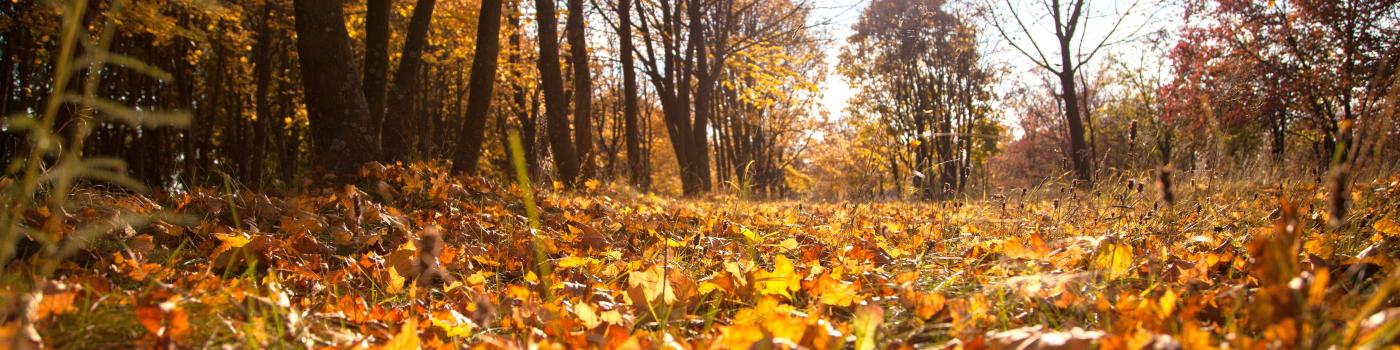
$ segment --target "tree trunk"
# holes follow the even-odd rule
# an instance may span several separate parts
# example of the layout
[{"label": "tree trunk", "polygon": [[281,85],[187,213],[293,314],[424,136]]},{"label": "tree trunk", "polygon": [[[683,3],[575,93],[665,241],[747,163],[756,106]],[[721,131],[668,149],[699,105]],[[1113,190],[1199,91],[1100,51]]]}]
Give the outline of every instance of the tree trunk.
[{"label": "tree trunk", "polygon": [[[380,132],[384,126],[385,110],[385,101],[387,97],[387,79],[389,60],[389,17],[392,6],[392,0],[368,0],[366,18],[366,25],[365,53],[363,77],[364,85],[364,92],[376,132]],[[379,133],[374,136],[378,139]]]},{"label": "tree trunk", "polygon": [[312,125],[313,148],[316,166],[340,174],[352,174],[364,163],[378,158],[380,150],[374,141],[372,122],[353,59],[348,34],[344,24],[342,2],[330,0],[294,0],[294,10],[298,49],[308,117]]},{"label": "tree trunk", "polygon": [[[591,134],[592,114],[592,80],[587,47],[583,0],[568,0],[568,21],[566,25],[566,36],[569,44],[574,76],[573,86],[574,104],[574,145],[582,167],[588,172],[593,167],[592,154],[593,139]],[[583,176],[592,176],[586,172]]]},{"label": "tree trunk", "polygon": [[537,23],[539,47],[539,55],[537,63],[544,93],[546,113],[546,127],[550,144],[560,181],[571,187],[579,174],[579,164],[569,132],[568,103],[564,93],[558,43],[558,21],[556,17],[554,0],[536,0]]},{"label": "tree trunk", "polygon": [[[1081,118],[1080,108],[1073,71],[1067,69],[1071,66],[1069,55],[1062,55],[1063,62],[1065,69],[1058,75],[1062,90],[1062,103],[1065,109],[1065,116],[1069,130],[1071,159],[1073,168],[1080,187],[1087,187],[1092,186],[1091,157],[1086,142],[1084,125]],[[1063,50],[1068,50],[1068,41],[1063,41],[1061,46]]]},{"label": "tree trunk", "polygon": [[694,184],[686,194],[691,195],[711,191],[710,164],[708,141],[708,125],[715,83],[714,75],[710,69],[707,51],[709,47],[704,30],[705,16],[700,6],[700,1],[692,1],[688,6],[688,14],[690,21],[691,40],[695,41],[695,66],[694,71],[696,82],[694,102],[694,119],[692,123],[691,135],[690,158],[691,162],[690,173],[682,175],[691,177]]},{"label": "tree trunk", "polygon": [[267,141],[273,118],[269,98],[269,87],[271,80],[272,66],[272,35],[270,26],[273,2],[265,2],[263,12],[258,31],[257,47],[255,53],[255,66],[254,70],[255,80],[255,109],[257,116],[254,128],[254,149],[250,160],[251,164],[247,165],[248,172],[245,181],[256,189],[261,189],[263,184],[264,163],[266,163]]},{"label": "tree trunk", "polygon": [[481,0],[482,7],[479,14],[476,42],[476,51],[474,55],[470,80],[466,116],[461,130],[462,136],[454,156],[454,170],[473,175],[476,171],[485,132],[484,128],[492,97],[497,67],[497,59],[500,49],[499,38],[502,4],[502,0]]},{"label": "tree trunk", "polygon": [[389,96],[388,108],[385,113],[384,127],[381,133],[385,161],[407,161],[412,145],[413,135],[409,131],[411,122],[416,114],[412,105],[412,97],[417,94],[422,67],[422,52],[426,44],[436,0],[418,0],[411,19],[400,62]]},{"label": "tree trunk", "polygon": [[[15,85],[18,78],[14,73],[17,64],[22,65],[27,63],[16,60],[18,52],[21,48],[20,41],[25,30],[24,26],[14,26],[3,33],[5,45],[3,49],[3,55],[0,55],[0,85],[0,108],[0,115],[9,116],[13,114],[15,110],[23,108],[13,101],[17,91],[22,91],[23,87]],[[14,158],[21,143],[19,133],[11,132],[0,133],[0,158],[7,161]],[[18,17],[17,3],[8,3],[3,5],[5,10],[4,14],[13,18]]]},{"label": "tree trunk", "polygon": [[633,0],[621,0],[618,9],[619,22],[620,56],[623,73],[623,114],[629,176],[632,184],[643,191],[649,190],[649,174],[645,173],[644,158],[641,153],[639,120],[638,91],[633,53],[634,49],[632,34],[631,13],[631,5]]}]

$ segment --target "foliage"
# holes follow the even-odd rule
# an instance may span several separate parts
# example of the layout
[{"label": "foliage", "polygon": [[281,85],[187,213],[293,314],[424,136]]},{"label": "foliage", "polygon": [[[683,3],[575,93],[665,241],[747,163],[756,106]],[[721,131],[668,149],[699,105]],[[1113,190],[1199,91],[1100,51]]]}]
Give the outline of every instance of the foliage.
[{"label": "foliage", "polygon": [[[1392,38],[1396,37],[1400,4],[1381,1],[1299,1],[1267,2],[1222,0],[1186,2],[1182,35],[1171,53],[1175,78],[1163,87],[1165,100],[1164,119],[1198,135],[1219,132],[1246,140],[1263,139],[1273,157],[1282,159],[1288,150],[1301,149],[1313,168],[1326,169],[1333,161],[1363,156],[1370,162],[1383,133],[1373,131],[1395,118],[1384,106],[1396,103],[1387,96],[1394,88],[1400,62],[1395,58],[1400,49]],[[1248,144],[1231,146],[1231,153],[1264,148]]]},{"label": "foliage", "polygon": [[873,1],[855,27],[855,33],[850,39],[851,46],[842,54],[842,73],[855,85],[861,87],[851,106],[855,117],[877,117],[894,143],[906,146],[887,150],[908,154],[887,156],[902,161],[890,163],[905,166],[921,199],[950,198],[966,189],[974,166],[982,163],[994,149],[999,133],[983,134],[987,129],[981,126],[991,118],[989,85],[995,80],[983,64],[976,43],[976,29],[962,16],[947,11],[944,1],[908,0]]}]

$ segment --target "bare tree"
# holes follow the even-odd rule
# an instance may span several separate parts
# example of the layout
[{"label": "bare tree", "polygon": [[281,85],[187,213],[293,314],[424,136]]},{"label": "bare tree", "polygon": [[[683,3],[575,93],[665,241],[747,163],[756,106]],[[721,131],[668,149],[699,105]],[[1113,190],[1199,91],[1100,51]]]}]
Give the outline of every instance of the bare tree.
[{"label": "bare tree", "polygon": [[[1091,14],[1092,4],[1090,0],[1040,0],[1034,3],[1041,11],[1028,12],[1010,0],[1003,0],[1004,7],[991,0],[987,0],[985,13],[998,34],[1016,51],[1028,58],[1038,67],[1052,74],[1058,79],[1060,91],[1060,101],[1069,133],[1071,158],[1073,170],[1081,186],[1092,186],[1092,154],[1086,138],[1086,132],[1076,79],[1076,73],[1104,49],[1123,40],[1115,38],[1126,19],[1131,16],[1138,7],[1140,1],[1134,1],[1123,11],[1111,15],[1111,26],[1100,39],[1087,37],[1089,20],[1103,17]],[[1047,21],[1052,26],[1055,40],[1053,49],[1031,37],[1036,25]],[[1134,32],[1141,29],[1140,25]]]}]

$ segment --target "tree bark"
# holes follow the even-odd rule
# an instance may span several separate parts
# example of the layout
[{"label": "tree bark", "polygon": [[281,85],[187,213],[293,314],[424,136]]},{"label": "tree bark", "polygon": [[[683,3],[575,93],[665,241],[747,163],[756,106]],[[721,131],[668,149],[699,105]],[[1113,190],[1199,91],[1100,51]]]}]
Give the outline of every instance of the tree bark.
[{"label": "tree bark", "polygon": [[710,160],[708,142],[708,126],[715,83],[714,75],[709,66],[709,58],[707,52],[709,44],[704,32],[705,15],[700,6],[701,1],[693,1],[688,4],[687,9],[690,20],[690,31],[691,39],[695,44],[695,66],[694,71],[696,83],[694,101],[694,119],[691,124],[692,129],[687,131],[691,133],[690,159],[692,164],[689,175],[693,184],[687,194],[692,195],[710,191],[711,187]]},{"label": "tree bark", "polygon": [[271,30],[272,2],[265,2],[263,8],[262,18],[258,30],[258,37],[255,52],[255,109],[257,116],[254,132],[254,149],[250,160],[251,164],[247,164],[246,182],[256,189],[261,189],[267,150],[268,134],[272,126],[273,117],[269,100],[270,94],[269,90],[272,72],[272,35]]},{"label": "tree bark", "polygon": [[[584,11],[583,0],[568,0],[568,21],[566,25],[566,33],[573,65],[573,75],[574,114],[573,125],[575,149],[582,167],[588,169],[593,168],[592,155],[593,138],[591,133],[592,119],[592,83],[586,37],[586,26],[584,22]],[[585,172],[584,176],[591,176]]]},{"label": "tree bark", "polygon": [[[0,60],[0,85],[0,108],[0,115],[9,116],[13,114],[15,110],[24,108],[14,101],[15,95],[23,90],[22,84],[17,88],[16,81],[21,79],[13,73],[17,65],[23,65],[28,62],[17,61],[18,53],[21,49],[21,39],[26,29],[22,26],[14,26],[3,33],[5,45]],[[20,136],[15,132],[0,133],[0,159],[13,159],[21,145]],[[15,3],[3,4],[4,14],[16,19],[19,14],[19,4]]]},{"label": "tree bark", "polygon": [[417,115],[412,105],[412,97],[417,93],[422,62],[422,52],[426,44],[436,0],[418,0],[410,22],[398,69],[395,74],[394,82],[390,90],[388,108],[385,113],[384,127],[381,133],[385,161],[407,161],[412,145],[413,135],[409,132],[410,122]]},{"label": "tree bark", "polygon": [[461,131],[463,135],[454,156],[454,170],[472,175],[476,172],[485,132],[484,128],[492,97],[497,68],[497,58],[500,50],[499,35],[501,24],[502,0],[481,0],[482,7],[479,14],[475,56],[473,60],[466,111],[466,117]]},{"label": "tree bark", "polygon": [[1062,92],[1062,101],[1069,130],[1071,163],[1079,186],[1085,188],[1092,187],[1091,155],[1087,145],[1084,125],[1080,108],[1079,96],[1075,81],[1077,66],[1072,54],[1071,43],[1078,30],[1078,25],[1084,17],[1083,8],[1086,2],[1079,0],[1070,2],[1070,12],[1063,17],[1058,1],[1052,2],[1052,13],[1056,26],[1056,34],[1060,51],[1059,55],[1061,68],[1056,72],[1061,84]]},{"label": "tree bark", "polygon": [[[1062,90],[1062,100],[1065,110],[1065,116],[1069,130],[1071,158],[1073,169],[1081,187],[1087,187],[1092,185],[1092,173],[1090,167],[1092,157],[1088,150],[1086,142],[1084,125],[1081,117],[1073,71],[1066,70],[1058,74]],[[1069,55],[1062,55],[1066,67],[1069,67]],[[1064,41],[1061,46],[1067,49],[1069,41]]]},{"label": "tree bark", "polygon": [[363,163],[377,159],[381,151],[374,141],[372,122],[353,59],[348,33],[344,24],[342,1],[326,0],[295,0],[293,3],[299,56],[307,110],[311,124],[315,166],[340,174],[353,174]]},{"label": "tree bark", "polygon": [[[392,0],[368,0],[366,18],[366,26],[365,53],[363,77],[365,97],[377,132],[383,129],[385,114],[385,101],[387,97],[387,76],[389,68],[389,16],[392,5]],[[381,135],[376,133],[376,139]]]},{"label": "tree bark", "polygon": [[540,51],[537,63],[544,91],[546,114],[546,127],[550,144],[560,181],[571,187],[579,175],[579,164],[569,132],[568,103],[564,93],[558,43],[558,22],[556,15],[554,0],[536,0],[538,38]]},{"label": "tree bark", "polygon": [[639,120],[638,91],[633,53],[635,47],[633,43],[631,17],[631,5],[633,0],[620,0],[618,11],[619,21],[620,57],[623,73],[623,113],[625,140],[630,182],[644,192],[649,189],[650,175],[646,173],[644,165],[644,158],[641,153]]}]

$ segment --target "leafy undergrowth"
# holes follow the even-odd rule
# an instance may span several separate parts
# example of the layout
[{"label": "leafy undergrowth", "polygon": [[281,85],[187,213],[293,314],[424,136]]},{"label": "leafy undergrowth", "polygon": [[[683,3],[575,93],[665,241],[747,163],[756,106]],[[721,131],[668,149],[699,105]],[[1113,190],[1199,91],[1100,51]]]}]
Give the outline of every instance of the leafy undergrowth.
[{"label": "leafy undergrowth", "polygon": [[1397,177],[1355,184],[1345,225],[1328,227],[1325,185],[1277,186],[1203,182],[1180,185],[1173,206],[1139,183],[1091,192],[1050,189],[1006,192],[977,202],[836,204],[790,202],[752,203],[725,198],[673,200],[591,185],[577,193],[540,193],[540,229],[531,231],[520,191],[476,178],[452,178],[438,165],[367,166],[356,186],[317,186],[292,196],[201,189],[165,198],[83,191],[67,213],[31,212],[33,226],[63,231],[130,213],[166,213],[184,217],[117,230],[63,263],[55,276],[39,283],[27,276],[39,253],[18,259],[5,269],[3,303],[31,302],[29,327],[10,320],[3,329],[8,337],[34,330],[45,346],[61,348],[104,346],[376,347],[597,348],[770,348],[857,349],[925,347],[1002,348],[1297,348],[1374,346],[1394,341],[1400,328],[1393,260],[1397,257]]}]

